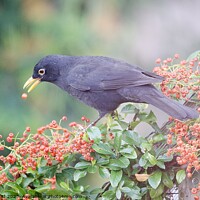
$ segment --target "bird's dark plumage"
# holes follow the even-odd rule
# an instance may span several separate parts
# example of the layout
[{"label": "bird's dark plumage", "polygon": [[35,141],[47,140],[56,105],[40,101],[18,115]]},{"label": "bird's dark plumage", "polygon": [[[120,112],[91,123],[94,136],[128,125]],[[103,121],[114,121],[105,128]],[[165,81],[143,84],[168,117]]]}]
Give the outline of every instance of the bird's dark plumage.
[{"label": "bird's dark plumage", "polygon": [[98,110],[100,117],[115,110],[121,103],[128,102],[146,103],[151,104],[175,118],[182,120],[198,117],[198,112],[175,101],[168,98],[155,88],[152,84],[154,83],[161,82],[163,78],[153,73],[145,71],[140,68],[118,60],[106,57],[96,56],[73,56],[51,55],[43,58],[35,65],[32,78],[53,83],[73,96],[77,98],[86,104]]}]

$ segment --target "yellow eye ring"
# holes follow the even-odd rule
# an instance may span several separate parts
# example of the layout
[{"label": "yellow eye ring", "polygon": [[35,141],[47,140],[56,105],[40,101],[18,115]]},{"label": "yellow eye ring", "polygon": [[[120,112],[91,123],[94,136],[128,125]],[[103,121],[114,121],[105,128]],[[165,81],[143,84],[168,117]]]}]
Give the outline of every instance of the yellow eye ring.
[{"label": "yellow eye ring", "polygon": [[39,69],[38,72],[38,74],[42,76],[43,75],[45,74],[45,69]]}]

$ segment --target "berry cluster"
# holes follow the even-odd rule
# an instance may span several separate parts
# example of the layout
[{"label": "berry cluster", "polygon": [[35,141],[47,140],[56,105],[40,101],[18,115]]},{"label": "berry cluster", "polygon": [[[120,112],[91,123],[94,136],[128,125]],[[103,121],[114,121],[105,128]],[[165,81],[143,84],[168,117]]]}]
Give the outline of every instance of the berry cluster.
[{"label": "berry cluster", "polygon": [[53,191],[56,187],[56,176],[55,176],[51,178],[48,178],[44,179],[44,184],[46,184],[50,183],[51,184],[51,188]]},{"label": "berry cluster", "polygon": [[[16,197],[16,200],[22,200],[20,199],[25,200],[39,200],[39,198],[37,197],[33,197],[32,199],[30,194],[25,194],[24,197],[20,198],[22,197]],[[6,197],[5,200],[7,200]]]},{"label": "berry cluster", "polygon": [[[179,155],[177,158],[177,163],[181,165],[183,165],[187,164],[187,169],[186,169],[188,177],[191,177],[191,171],[192,169],[197,171],[200,170],[200,161],[198,157],[198,153],[200,146],[200,124],[195,123],[192,125],[188,125],[183,122],[177,121],[179,120],[174,120],[174,126],[170,129],[171,133],[175,133],[176,144],[177,145],[172,148],[168,149],[168,153],[167,154],[169,155],[173,153],[177,153]],[[172,134],[170,134],[169,133],[167,142],[168,144],[172,144]]]},{"label": "berry cluster", "polygon": [[[37,133],[33,134],[30,133],[30,127],[27,127],[21,137],[12,133],[9,134],[6,140],[10,143],[13,142],[13,146],[7,147],[4,141],[0,141],[0,150],[4,150],[6,148],[10,150],[9,155],[5,156],[0,156],[0,161],[4,162],[4,166],[0,166],[0,185],[5,183],[11,181],[6,173],[6,167],[8,163],[10,167],[9,172],[11,173],[15,180],[22,174],[27,172],[29,169],[33,170],[37,170],[40,161],[43,160],[45,161],[47,166],[50,166],[58,164],[62,164],[65,158],[69,156],[69,154],[81,154],[85,160],[90,161],[94,159],[90,154],[95,151],[92,148],[94,141],[90,140],[87,135],[83,130],[84,126],[75,122],[69,124],[70,127],[73,127],[73,131],[69,131],[69,130],[61,126],[61,122],[68,120],[64,115],[58,124],[55,120],[45,126],[41,127],[37,129]],[[55,175],[53,178],[43,180],[44,183],[51,183],[51,188],[54,189],[56,181]],[[82,121],[88,122],[90,121],[86,117],[82,117]]]},{"label": "berry cluster", "polygon": [[[191,96],[196,96],[192,100],[196,100],[197,103],[200,99],[200,73],[199,69],[200,63],[198,56],[190,60],[183,60],[177,64],[172,63],[179,58],[179,54],[175,54],[173,59],[172,57],[162,61],[160,58],[156,60],[156,63],[160,65],[154,68],[154,72],[159,75],[165,78],[160,85],[162,92],[167,96],[178,99],[183,99],[187,101],[191,101]],[[187,177],[190,178],[192,177],[194,172],[200,170],[200,161],[199,157],[200,141],[200,124],[198,120],[192,121],[182,122],[176,119],[172,119],[170,116],[171,125],[170,132],[167,136],[167,144],[172,146],[168,149],[167,154],[168,156],[173,154],[177,156],[176,160],[178,164],[186,168]],[[191,190],[192,194],[197,194],[200,190],[200,182],[199,185]],[[200,199],[195,196],[194,199]],[[200,111],[200,108],[197,109]]]},{"label": "berry cluster", "polygon": [[199,69],[200,63],[199,58],[194,58],[189,61],[183,60],[179,62],[181,63],[175,64],[172,63],[179,58],[179,54],[175,54],[173,58],[168,58],[164,60],[162,62],[160,58],[156,60],[156,63],[160,65],[156,67],[155,67],[153,71],[157,74],[164,77],[165,78],[160,85],[161,89],[162,92],[167,96],[169,96],[178,99],[183,99],[187,100],[191,97],[191,93],[196,93],[197,95],[198,100],[200,100],[200,73]]}]

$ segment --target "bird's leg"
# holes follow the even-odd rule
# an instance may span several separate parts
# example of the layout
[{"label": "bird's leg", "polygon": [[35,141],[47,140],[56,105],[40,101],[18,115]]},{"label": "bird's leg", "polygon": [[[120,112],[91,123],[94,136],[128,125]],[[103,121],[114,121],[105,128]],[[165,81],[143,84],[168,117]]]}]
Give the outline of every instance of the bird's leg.
[{"label": "bird's leg", "polygon": [[111,112],[110,115],[113,120],[116,118],[119,118],[119,115],[117,110],[115,110]]},{"label": "bird's leg", "polygon": [[139,112],[138,108],[135,113],[132,121],[136,121],[137,118],[139,113]]},{"label": "bird's leg", "polygon": [[102,117],[98,117],[95,121],[89,124],[86,128],[86,130],[92,126],[95,126],[96,124]]},{"label": "bird's leg", "polygon": [[114,110],[110,115],[111,115],[112,119],[114,119],[116,113],[115,112]]}]

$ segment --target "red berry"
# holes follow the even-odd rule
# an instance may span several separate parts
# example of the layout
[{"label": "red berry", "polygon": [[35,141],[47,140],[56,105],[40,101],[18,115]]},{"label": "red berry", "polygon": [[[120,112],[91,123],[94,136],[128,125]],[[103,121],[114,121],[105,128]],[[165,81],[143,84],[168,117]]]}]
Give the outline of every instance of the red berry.
[{"label": "red berry", "polygon": [[155,62],[158,64],[162,63],[161,62],[161,58],[157,58]]},{"label": "red berry", "polygon": [[67,121],[67,117],[65,116],[63,116],[62,119],[63,121]]},{"label": "red berry", "polygon": [[12,142],[12,140],[13,138],[8,136],[6,140],[8,141],[6,142]]},{"label": "red berry", "polygon": [[172,58],[167,58],[167,62],[170,62],[168,63],[172,62]]},{"label": "red berry", "polygon": [[187,173],[187,177],[190,178],[192,177],[192,173]]},{"label": "red berry", "polygon": [[180,58],[179,57],[179,54],[175,54],[174,57],[176,59]]},{"label": "red berry", "polygon": [[8,136],[12,138],[13,136],[14,138],[14,134],[13,133],[9,133],[9,135]]},{"label": "red berry", "polygon": [[86,122],[89,123],[90,121],[90,119],[86,119]]},{"label": "red berry", "polygon": [[82,119],[80,120],[85,121],[86,119],[86,117],[84,116],[80,118]]},{"label": "red berry", "polygon": [[68,125],[71,127],[73,127],[77,126],[77,123],[76,122],[72,122]]},{"label": "red berry", "polygon": [[198,196],[194,196],[194,200],[199,200],[199,197]]},{"label": "red berry", "polygon": [[21,96],[21,98],[25,100],[26,98],[27,100],[28,95],[25,93],[24,92]]},{"label": "red berry", "polygon": [[26,132],[30,132],[31,131],[30,127],[26,127]]},{"label": "red berry", "polygon": [[23,138],[20,138],[20,142],[24,142],[25,140],[24,136]]},{"label": "red berry", "polygon": [[29,135],[25,132],[23,134],[24,139],[25,138]]},{"label": "red berry", "polygon": [[0,146],[0,151],[4,150],[4,146]]},{"label": "red berry", "polygon": [[197,188],[192,188],[191,192],[193,193],[191,194],[197,194],[198,191]]}]

